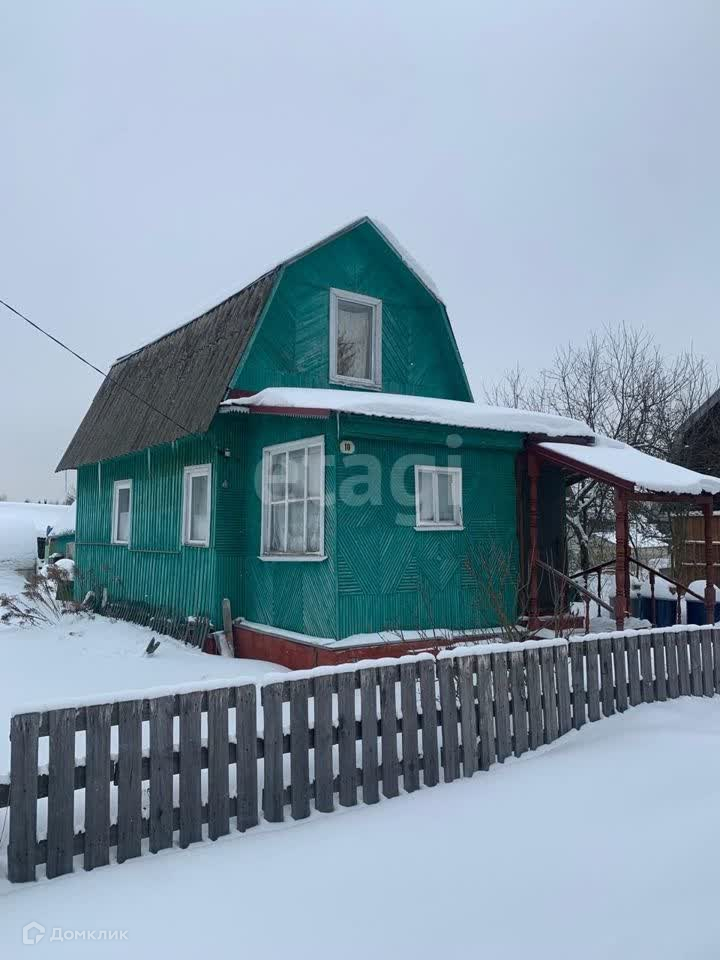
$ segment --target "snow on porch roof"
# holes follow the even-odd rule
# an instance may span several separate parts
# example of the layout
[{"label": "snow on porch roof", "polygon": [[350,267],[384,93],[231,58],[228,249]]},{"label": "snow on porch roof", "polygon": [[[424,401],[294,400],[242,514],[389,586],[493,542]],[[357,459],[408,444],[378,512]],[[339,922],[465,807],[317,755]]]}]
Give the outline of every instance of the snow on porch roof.
[{"label": "snow on porch roof", "polygon": [[265,389],[252,396],[226,400],[219,406],[226,411],[265,408],[294,410],[337,412],[445,425],[449,427],[493,430],[559,437],[593,438],[593,434],[589,427],[580,421],[555,415],[468,402],[417,396],[334,389],[292,388],[273,388]]},{"label": "snow on porch roof", "polygon": [[568,443],[542,442],[537,445],[540,451],[548,454],[547,458],[568,467],[577,466],[579,472],[598,475],[610,481],[617,480],[621,486],[643,492],[674,495],[720,494],[720,479],[700,474],[683,467],[646,454],[626,444],[596,434],[594,445],[587,446]]}]

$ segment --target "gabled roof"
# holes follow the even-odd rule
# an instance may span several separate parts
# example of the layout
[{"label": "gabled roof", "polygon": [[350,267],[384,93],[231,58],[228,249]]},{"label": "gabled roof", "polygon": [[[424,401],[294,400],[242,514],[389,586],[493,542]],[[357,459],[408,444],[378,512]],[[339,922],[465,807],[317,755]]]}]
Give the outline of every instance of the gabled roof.
[{"label": "gabled roof", "polygon": [[680,428],[680,435],[683,437],[707,415],[711,410],[717,406],[720,401],[720,388],[711,394],[701,405],[686,418]]},{"label": "gabled roof", "polygon": [[115,362],[93,401],[57,468],[61,470],[116,457],[207,430],[226,392],[228,384],[273,288],[278,273],[275,269],[201,316]]},{"label": "gabled roof", "polygon": [[206,312],[118,359],[100,388],[57,468],[58,471],[120,456],[207,430],[227,390],[231,378],[251,340],[276,283],[285,267],[363,224],[370,224],[440,306],[467,389],[471,393],[445,306],[431,279],[383,225],[366,216],[352,222],[283,261],[246,287]]}]

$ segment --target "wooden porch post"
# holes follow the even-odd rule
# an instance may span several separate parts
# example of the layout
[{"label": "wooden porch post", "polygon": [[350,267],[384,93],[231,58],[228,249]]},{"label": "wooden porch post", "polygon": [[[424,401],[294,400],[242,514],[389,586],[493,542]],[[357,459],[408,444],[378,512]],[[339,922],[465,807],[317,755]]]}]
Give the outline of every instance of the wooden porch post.
[{"label": "wooden porch post", "polygon": [[537,565],[538,541],[538,486],[539,464],[536,456],[531,451],[528,455],[529,501],[529,627],[532,631],[539,626],[538,588],[538,569]]},{"label": "wooden porch post", "polygon": [[714,554],[713,535],[713,502],[710,500],[703,503],[705,554],[705,578],[706,582],[705,591],[705,624],[712,624],[715,618]]},{"label": "wooden porch post", "polygon": [[618,630],[624,629],[624,623],[627,613],[626,576],[628,568],[628,517],[627,498],[624,490],[615,487],[616,539],[615,584],[616,588],[615,608],[616,620],[616,626]]}]

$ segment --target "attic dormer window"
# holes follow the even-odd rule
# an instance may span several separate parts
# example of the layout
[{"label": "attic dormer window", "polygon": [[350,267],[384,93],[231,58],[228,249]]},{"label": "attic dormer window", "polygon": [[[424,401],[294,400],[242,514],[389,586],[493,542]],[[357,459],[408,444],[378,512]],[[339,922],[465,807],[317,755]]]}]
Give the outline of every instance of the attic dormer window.
[{"label": "attic dormer window", "polygon": [[330,381],[360,387],[380,389],[382,384],[381,351],[382,300],[337,289],[330,289]]}]

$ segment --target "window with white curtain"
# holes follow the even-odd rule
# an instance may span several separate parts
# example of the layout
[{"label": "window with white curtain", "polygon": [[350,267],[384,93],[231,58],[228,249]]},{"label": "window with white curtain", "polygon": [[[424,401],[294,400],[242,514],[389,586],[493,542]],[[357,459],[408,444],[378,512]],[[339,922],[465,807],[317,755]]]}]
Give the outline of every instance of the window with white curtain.
[{"label": "window with white curtain", "polygon": [[324,547],[324,437],[316,437],[268,447],[263,450],[262,518],[262,556],[271,559],[305,559],[322,558]]},{"label": "window with white curtain", "polygon": [[185,467],[184,474],[183,539],[185,545],[209,547],[210,535],[211,495],[211,464],[200,465]]},{"label": "window with white curtain", "polygon": [[382,384],[381,355],[382,333],[382,300],[333,288],[330,292],[330,381],[338,383],[344,383],[360,387],[380,388]]},{"label": "window with white curtain", "polygon": [[132,493],[132,480],[121,480],[114,483],[113,488],[112,533],[112,543],[129,545],[131,525]]},{"label": "window with white curtain", "polygon": [[416,524],[418,529],[462,529],[462,468],[416,465],[415,472]]}]

